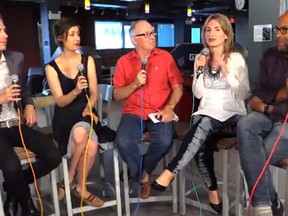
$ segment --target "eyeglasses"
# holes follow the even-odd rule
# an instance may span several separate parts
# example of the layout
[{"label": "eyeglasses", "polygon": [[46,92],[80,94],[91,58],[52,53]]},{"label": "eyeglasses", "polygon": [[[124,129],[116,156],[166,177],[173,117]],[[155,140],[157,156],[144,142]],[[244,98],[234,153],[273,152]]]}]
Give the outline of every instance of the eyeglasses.
[{"label": "eyeglasses", "polygon": [[288,27],[274,27],[273,30],[275,34],[278,34],[280,32],[282,34],[286,34],[288,31]]},{"label": "eyeglasses", "polygon": [[157,35],[157,33],[153,31],[151,32],[147,32],[139,34],[134,35],[134,37],[138,37],[143,36],[146,38],[148,38],[152,36],[152,35],[155,36]]}]

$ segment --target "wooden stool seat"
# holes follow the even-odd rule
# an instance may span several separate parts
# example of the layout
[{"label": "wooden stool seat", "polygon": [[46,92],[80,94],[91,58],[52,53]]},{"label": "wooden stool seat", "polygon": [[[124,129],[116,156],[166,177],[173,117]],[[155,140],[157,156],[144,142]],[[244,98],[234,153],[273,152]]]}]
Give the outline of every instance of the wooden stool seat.
[{"label": "wooden stool seat", "polygon": [[236,137],[232,137],[230,138],[222,138],[216,143],[216,147],[219,149],[226,150],[237,146],[237,139]]},{"label": "wooden stool seat", "polygon": [[190,125],[189,122],[177,122],[175,125],[175,133],[177,134],[175,134],[178,140],[183,140],[185,136],[186,136],[190,129]]},{"label": "wooden stool seat", "polygon": [[280,168],[284,168],[284,169],[288,167],[288,157],[286,158],[281,160],[277,162],[276,166]]},{"label": "wooden stool seat", "polygon": [[151,136],[150,138],[150,134],[147,130],[145,133],[144,131],[143,138],[144,142],[150,142]]},{"label": "wooden stool seat", "polygon": [[[26,154],[25,149],[22,147],[15,147],[13,148],[15,152],[20,160],[24,160],[28,159],[27,155]],[[35,156],[37,155],[32,152],[28,150],[30,158],[37,157]]]}]

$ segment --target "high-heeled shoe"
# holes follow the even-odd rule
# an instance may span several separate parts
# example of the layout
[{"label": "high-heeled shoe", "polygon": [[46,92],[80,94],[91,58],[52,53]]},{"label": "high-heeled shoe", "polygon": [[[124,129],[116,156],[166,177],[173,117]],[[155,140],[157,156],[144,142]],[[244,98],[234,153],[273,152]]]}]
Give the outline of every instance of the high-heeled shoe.
[{"label": "high-heeled shoe", "polygon": [[166,189],[171,183],[172,181],[173,183],[174,178],[173,176],[173,178],[170,182],[169,185],[165,186],[161,185],[160,184],[156,182],[156,180],[153,181],[151,185],[151,188],[158,191],[162,192],[166,190]]},{"label": "high-heeled shoe", "polygon": [[215,210],[220,216],[222,213],[222,199],[219,204],[214,204],[210,202],[209,203],[212,209]]}]

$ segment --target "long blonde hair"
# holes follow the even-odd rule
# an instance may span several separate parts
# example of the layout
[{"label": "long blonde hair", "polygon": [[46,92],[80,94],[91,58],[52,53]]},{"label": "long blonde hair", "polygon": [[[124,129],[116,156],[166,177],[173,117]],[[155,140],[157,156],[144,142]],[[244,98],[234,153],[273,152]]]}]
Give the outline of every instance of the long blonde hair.
[{"label": "long blonde hair", "polygon": [[229,19],[225,15],[218,13],[216,14],[210,15],[206,20],[203,26],[202,31],[202,42],[204,47],[208,47],[209,48],[205,40],[205,34],[208,23],[212,20],[215,20],[220,24],[221,28],[225,34],[226,34],[227,38],[224,43],[224,59],[228,60],[227,59],[229,56],[232,51],[233,53],[234,45],[234,40],[233,42],[234,36],[233,29]]}]

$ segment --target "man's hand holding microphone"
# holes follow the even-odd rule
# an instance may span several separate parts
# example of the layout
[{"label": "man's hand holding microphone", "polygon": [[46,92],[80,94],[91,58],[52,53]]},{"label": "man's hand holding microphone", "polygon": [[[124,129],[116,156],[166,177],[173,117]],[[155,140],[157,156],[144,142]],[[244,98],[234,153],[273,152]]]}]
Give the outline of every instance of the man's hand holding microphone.
[{"label": "man's hand holding microphone", "polygon": [[142,58],[141,62],[142,64],[141,69],[142,70],[138,72],[136,77],[133,83],[135,84],[133,86],[137,88],[143,86],[145,83],[146,85],[146,77],[147,79],[146,68],[147,60],[146,58]]}]

